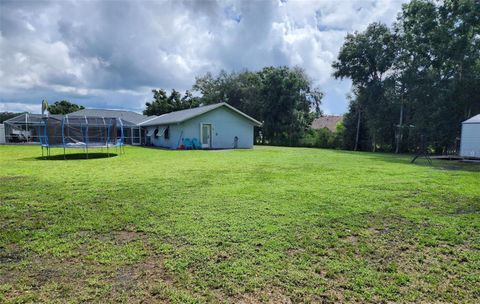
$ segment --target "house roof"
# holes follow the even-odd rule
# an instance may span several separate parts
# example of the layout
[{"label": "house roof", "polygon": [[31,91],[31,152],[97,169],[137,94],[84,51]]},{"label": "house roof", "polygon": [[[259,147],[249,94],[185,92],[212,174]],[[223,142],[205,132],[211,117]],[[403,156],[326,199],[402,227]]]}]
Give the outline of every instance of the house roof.
[{"label": "house roof", "polygon": [[467,120],[462,123],[464,124],[475,124],[480,123],[480,114],[479,114],[475,116],[474,116]]},{"label": "house roof", "polygon": [[333,132],[335,132],[337,127],[337,124],[343,120],[343,116],[327,115],[328,116],[324,116],[317,118],[312,122],[311,127],[313,129],[319,129],[326,128]]},{"label": "house roof", "polygon": [[226,103],[219,103],[215,104],[193,108],[164,114],[162,115],[151,118],[139,124],[141,126],[146,126],[163,125],[176,123],[180,123],[191,119],[213,110],[221,107],[225,107],[249,120],[256,126],[260,126],[262,123]]},{"label": "house roof", "polygon": [[82,116],[105,117],[120,118],[124,121],[128,122],[132,124],[137,125],[149,119],[150,117],[136,113],[131,111],[119,110],[95,109],[84,109],[68,114],[70,116]]}]

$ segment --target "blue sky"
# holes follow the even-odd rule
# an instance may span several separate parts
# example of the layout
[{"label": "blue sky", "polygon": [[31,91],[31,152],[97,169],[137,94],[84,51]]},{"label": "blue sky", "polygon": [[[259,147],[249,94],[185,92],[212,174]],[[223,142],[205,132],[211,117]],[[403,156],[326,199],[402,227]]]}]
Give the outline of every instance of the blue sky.
[{"label": "blue sky", "polygon": [[364,30],[369,23],[377,21],[390,25],[396,18],[405,0],[386,0],[252,1],[68,1],[12,1],[0,0],[0,111],[23,111],[40,112],[40,101],[45,98],[51,103],[57,100],[66,99],[87,107],[98,108],[127,109],[141,112],[145,103],[152,98],[151,90],[158,88],[184,90],[192,88],[196,76],[221,71],[257,70],[269,65],[299,66],[305,69],[315,85],[320,87],[325,93],[322,109],[328,114],[340,114],[346,111],[350,81],[333,80],[331,66],[347,33]]}]

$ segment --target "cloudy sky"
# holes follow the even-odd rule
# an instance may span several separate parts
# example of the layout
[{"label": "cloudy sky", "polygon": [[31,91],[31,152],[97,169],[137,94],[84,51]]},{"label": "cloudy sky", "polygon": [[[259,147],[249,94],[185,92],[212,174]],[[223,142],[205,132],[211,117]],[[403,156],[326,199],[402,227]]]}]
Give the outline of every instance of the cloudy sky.
[{"label": "cloudy sky", "polygon": [[269,65],[286,65],[303,67],[316,85],[320,86],[325,93],[323,110],[331,115],[346,112],[346,96],[350,88],[350,81],[333,80],[331,65],[347,33],[365,29],[369,23],[377,21],[390,24],[394,21],[404,0],[330,0],[306,1],[277,0],[269,1],[129,1],[124,0],[110,1],[63,0],[59,1],[12,1],[0,0],[0,111],[23,111],[40,112],[40,101],[45,98],[51,103],[57,100],[65,99],[93,108],[129,109],[140,112],[152,96],[151,89],[158,88],[183,90],[190,89],[196,77],[209,72],[216,73],[222,69],[229,71],[256,70]]}]

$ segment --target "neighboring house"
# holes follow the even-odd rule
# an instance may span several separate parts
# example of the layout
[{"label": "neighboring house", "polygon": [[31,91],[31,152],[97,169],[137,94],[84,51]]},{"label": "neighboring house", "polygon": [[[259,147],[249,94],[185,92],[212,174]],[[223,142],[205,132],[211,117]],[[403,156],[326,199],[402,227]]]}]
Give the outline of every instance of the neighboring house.
[{"label": "neighboring house", "polygon": [[42,121],[42,114],[35,114],[23,113],[4,121],[4,131],[6,143],[33,142],[39,142],[38,127]]},{"label": "neighboring house", "polygon": [[[84,109],[68,114],[67,116],[107,117],[114,118],[120,118],[123,124],[125,144],[138,145],[144,144],[145,132],[138,124],[150,118],[149,117],[130,111],[98,109]],[[4,122],[6,142],[10,143],[27,142],[39,142],[38,128],[41,124],[42,120],[42,114],[35,114],[23,113]],[[57,115],[49,115],[52,116],[59,116]]]},{"label": "neighboring house", "polygon": [[314,120],[311,125],[312,130],[313,129],[321,129],[325,128],[331,131],[332,132],[336,132],[337,126],[337,124],[342,122],[343,120],[343,116],[327,115],[314,119]]},{"label": "neighboring house", "polygon": [[74,116],[101,117],[105,117],[120,118],[123,123],[125,144],[134,145],[141,145],[145,144],[145,133],[139,125],[141,123],[152,117],[150,117],[136,113],[131,111],[119,110],[95,109],[84,109],[68,114]]},{"label": "neighboring house", "polygon": [[469,157],[480,158],[480,114],[479,114],[463,122],[462,123],[461,141],[460,150],[460,156],[465,157]]},{"label": "neighboring house", "polygon": [[146,120],[138,125],[146,128],[147,144],[172,149],[176,149],[184,145],[188,146],[192,141],[200,143],[202,148],[209,149],[243,148],[247,149],[253,147],[254,139],[254,126],[261,126],[260,122],[231,106],[225,103],[219,103],[210,105],[168,113]]}]

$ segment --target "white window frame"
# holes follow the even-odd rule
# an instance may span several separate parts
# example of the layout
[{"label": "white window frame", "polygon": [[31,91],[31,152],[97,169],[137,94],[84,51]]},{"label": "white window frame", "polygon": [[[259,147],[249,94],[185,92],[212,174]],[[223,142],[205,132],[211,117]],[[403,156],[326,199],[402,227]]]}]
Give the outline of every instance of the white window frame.
[{"label": "white window frame", "polygon": [[[132,145],[141,145],[141,127],[131,127],[131,141]],[[138,136],[134,136],[134,130],[138,130]],[[136,140],[138,141],[135,141]]]}]

